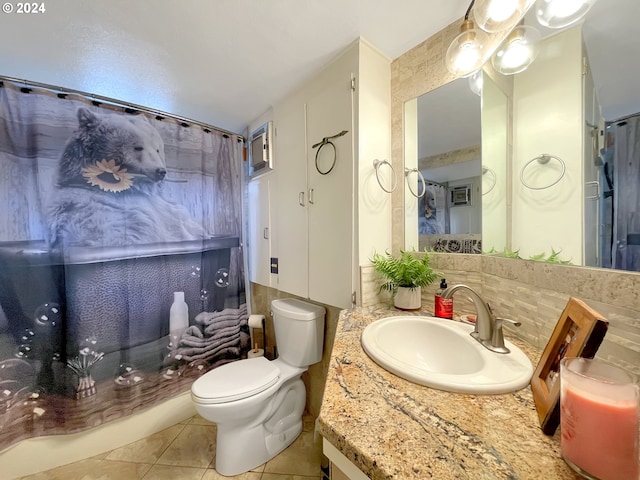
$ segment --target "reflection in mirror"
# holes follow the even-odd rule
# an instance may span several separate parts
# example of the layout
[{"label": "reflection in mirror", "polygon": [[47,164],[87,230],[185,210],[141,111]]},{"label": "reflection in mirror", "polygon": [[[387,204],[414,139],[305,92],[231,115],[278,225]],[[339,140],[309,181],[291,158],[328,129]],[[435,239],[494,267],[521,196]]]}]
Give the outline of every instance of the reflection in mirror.
[{"label": "reflection in mirror", "polygon": [[[513,158],[511,214],[506,216],[512,223],[509,250],[518,252],[522,258],[546,258],[554,252],[560,252],[560,259],[577,264],[640,271],[640,222],[637,215],[640,204],[638,193],[640,149],[629,137],[639,133],[640,95],[637,85],[640,44],[633,22],[638,3],[634,0],[612,0],[596,3],[582,24],[559,32],[540,28],[544,37],[537,60],[525,71],[512,77],[513,133],[512,153]],[[534,15],[531,11],[524,22],[536,25]]]},{"label": "reflection in mirror", "polygon": [[[501,89],[488,70],[483,75],[482,104],[481,118],[482,128],[482,157],[483,161],[482,180],[482,236],[484,252],[504,252],[510,242],[508,221],[510,217],[507,200],[508,196],[507,190],[509,174],[508,150],[509,118],[507,93]],[[502,87],[509,91],[509,84]]]},{"label": "reflection in mirror", "polygon": [[[580,265],[640,271],[640,141],[640,90],[637,85],[640,74],[640,35],[636,34],[637,0],[608,0],[595,3],[582,24],[559,31],[546,30],[537,23],[533,9],[527,15],[524,22],[540,29],[543,38],[537,58],[526,71],[511,76],[496,74],[485,67],[482,114],[482,140],[425,153],[419,150],[417,141],[430,133],[431,143],[441,138],[461,137],[440,111],[432,110],[426,132],[415,118],[421,111],[420,102],[447,90],[448,84],[406,104],[405,116],[406,130],[405,147],[407,168],[424,168],[424,158],[482,143],[482,173],[482,251],[487,252],[516,252],[520,258],[567,262]],[[419,202],[406,190],[405,247],[418,247],[422,238],[418,231]],[[449,110],[459,105],[462,97],[454,94],[449,98]],[[417,174],[408,176],[415,189],[418,185]],[[449,135],[435,131],[441,125]],[[465,85],[466,78],[451,83]]]},{"label": "reflection in mirror", "polygon": [[407,186],[405,190],[405,248],[426,249],[449,252],[481,253],[482,210],[481,189],[481,160],[480,97],[471,91],[468,80],[464,77],[445,85],[405,104],[405,167]]}]

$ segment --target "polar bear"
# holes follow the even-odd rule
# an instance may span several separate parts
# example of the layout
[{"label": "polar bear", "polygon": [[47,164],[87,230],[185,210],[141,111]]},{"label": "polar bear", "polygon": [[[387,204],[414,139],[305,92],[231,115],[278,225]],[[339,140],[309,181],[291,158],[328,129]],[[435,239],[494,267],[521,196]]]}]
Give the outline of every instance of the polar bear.
[{"label": "polar bear", "polygon": [[95,114],[84,107],[77,110],[78,126],[66,143],[58,167],[57,184],[48,213],[50,242],[53,248],[68,246],[120,246],[201,239],[205,237],[202,227],[192,219],[186,208],[163,199],[159,186],[167,174],[163,142],[158,132],[143,115]]},{"label": "polar bear", "polygon": [[87,183],[83,176],[83,169],[96,167],[96,162],[112,162],[114,167],[127,170],[130,177],[134,177],[131,187],[135,189],[145,188],[164,179],[167,172],[162,138],[144,115],[129,115],[125,116],[116,114],[104,115],[95,114],[85,108],[79,108],[77,112],[79,127],[67,142],[59,164],[57,183],[61,186],[83,186]]}]

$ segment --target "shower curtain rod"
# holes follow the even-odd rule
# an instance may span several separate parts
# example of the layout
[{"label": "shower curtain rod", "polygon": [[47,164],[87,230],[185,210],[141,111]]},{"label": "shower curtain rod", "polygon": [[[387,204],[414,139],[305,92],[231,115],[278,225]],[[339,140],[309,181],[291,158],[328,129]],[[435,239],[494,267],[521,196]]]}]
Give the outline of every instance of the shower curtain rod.
[{"label": "shower curtain rod", "polygon": [[94,100],[112,104],[112,105],[125,107],[150,113],[158,116],[171,118],[187,126],[196,125],[201,127],[206,130],[214,131],[231,136],[235,136],[244,143],[246,139],[243,135],[220,128],[194,120],[182,117],[169,113],[132,103],[126,102],[103,96],[89,93],[73,89],[37,82],[9,77],[0,75],[0,82],[6,81],[16,84],[21,84],[25,86],[41,88],[56,92],[67,94],[77,94]]},{"label": "shower curtain rod", "polygon": [[608,121],[605,123],[610,124],[614,124],[619,122],[624,121],[637,116],[640,116],[640,112],[638,112],[633,114],[632,114],[621,117],[614,120]]},{"label": "shower curtain rod", "polygon": [[445,184],[429,180],[425,178],[425,183],[429,184],[443,187],[443,188],[447,189],[449,188],[447,184]]}]

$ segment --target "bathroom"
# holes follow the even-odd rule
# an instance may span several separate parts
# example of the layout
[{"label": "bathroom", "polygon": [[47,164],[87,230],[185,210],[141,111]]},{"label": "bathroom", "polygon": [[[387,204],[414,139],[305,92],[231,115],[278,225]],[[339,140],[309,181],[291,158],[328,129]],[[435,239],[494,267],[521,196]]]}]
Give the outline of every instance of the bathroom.
[{"label": "bathroom", "polygon": [[[359,104],[361,121],[367,119],[373,123],[381,117],[392,127],[377,134],[380,145],[360,144],[358,153],[361,186],[367,193],[359,204],[358,216],[340,220],[354,226],[355,232],[345,241],[357,244],[356,261],[347,261],[354,268],[332,279],[348,278],[347,294],[336,300],[325,300],[325,292],[310,293],[317,285],[304,285],[296,277],[288,277],[287,260],[281,250],[278,255],[267,255],[279,258],[279,273],[263,272],[259,282],[251,281],[252,311],[267,314],[267,354],[272,355],[275,342],[269,311],[272,299],[294,297],[313,299],[327,308],[323,362],[312,365],[305,377],[309,389],[307,409],[311,417],[316,417],[320,411],[326,373],[329,367],[332,339],[337,326],[340,309],[351,306],[351,292],[356,292],[355,304],[365,306],[376,304],[378,287],[368,260],[371,251],[404,248],[405,226],[402,216],[405,209],[405,200],[400,187],[391,195],[382,192],[376,181],[372,162],[374,158],[389,158],[396,171],[403,171],[402,144],[403,140],[402,119],[404,102],[451,80],[452,76],[435,64],[444,51],[453,32],[459,29],[459,19],[467,7],[466,1],[450,7],[450,17],[443,20],[432,32],[423,30],[401,50],[389,57],[391,102],[374,106],[376,111],[366,112],[367,104]],[[598,354],[637,373],[638,355],[637,301],[632,293],[637,290],[638,275],[618,271],[585,269],[559,265],[535,264],[531,262],[476,255],[433,255],[433,263],[452,282],[466,283],[482,291],[501,315],[513,318],[528,318],[519,334],[536,347],[543,348],[568,296],[579,296],[610,319],[611,328]],[[166,428],[184,421],[174,410],[182,412],[191,407],[188,399],[176,398],[173,404],[164,405],[164,410],[150,414],[150,423],[161,421]],[[33,52],[22,51],[1,55],[7,58],[22,56],[21,62],[28,64],[16,76],[10,71],[0,72],[16,78],[40,79],[33,64],[48,61],[37,56],[37,50],[32,44]],[[111,96],[143,105],[152,105],[169,112],[176,110],[169,104],[160,104],[151,97],[152,91],[139,92],[137,96],[124,90]],[[354,126],[331,125],[325,130],[322,125],[311,144],[345,129],[355,135]],[[102,447],[103,439],[98,435],[88,440],[90,451],[82,459],[115,447]],[[311,229],[315,223],[309,218],[310,231],[304,233],[309,251],[316,252],[324,245],[311,244],[318,239]],[[85,55],[85,69],[101,69],[100,60],[91,49]],[[354,141],[348,135],[332,140],[340,153],[346,141]],[[258,118],[249,122],[246,135],[267,118]],[[504,292],[512,292],[518,299],[516,305],[504,298]],[[70,86],[53,76],[44,83]],[[428,306],[433,292],[424,291],[424,304]],[[109,36],[105,26],[97,23],[97,32]],[[274,220],[272,235],[278,235],[279,218]],[[442,33],[411,49],[442,28]],[[421,72],[429,68],[429,75],[414,75],[410,72]],[[99,91],[97,80],[96,87],[82,87],[86,91]],[[366,46],[361,48],[362,55],[373,54]],[[63,22],[51,12],[49,21]],[[247,127],[246,123],[231,129],[238,132]],[[194,110],[193,118],[208,118]],[[269,177],[265,175],[255,179],[262,184]],[[319,264],[310,268],[322,268],[323,257],[319,256]],[[160,85],[170,80],[159,74]],[[221,125],[223,121],[210,118],[213,125]],[[276,193],[288,186],[279,182]],[[274,101],[273,115],[277,115],[278,103]],[[322,62],[327,63],[341,48]],[[308,223],[306,218],[291,223]],[[376,43],[370,35],[362,34],[369,40]],[[151,46],[156,54],[165,55]],[[339,161],[336,170],[344,166]],[[46,16],[37,21],[47,22]],[[367,131],[361,124],[360,132]],[[330,174],[325,178],[335,180]],[[351,37],[343,45],[351,43]]]}]

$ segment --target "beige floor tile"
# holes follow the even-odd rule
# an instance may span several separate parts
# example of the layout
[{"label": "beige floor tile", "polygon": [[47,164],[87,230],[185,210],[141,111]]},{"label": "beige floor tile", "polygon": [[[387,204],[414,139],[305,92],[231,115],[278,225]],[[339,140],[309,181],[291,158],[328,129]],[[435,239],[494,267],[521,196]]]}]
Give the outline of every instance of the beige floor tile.
[{"label": "beige floor tile", "polygon": [[214,427],[189,424],[185,426],[179,434],[164,452],[159,459],[157,463],[163,465],[167,465],[206,468],[211,464],[215,456],[215,448],[216,440]]},{"label": "beige floor tile", "polygon": [[95,459],[87,459],[59,467],[43,472],[21,478],[20,480],[81,480],[86,473],[96,469],[101,462],[101,460]]},{"label": "beige floor tile", "polygon": [[216,424],[205,419],[199,415],[195,415],[190,419],[189,423],[192,424],[198,425],[215,426]]},{"label": "beige floor tile", "polygon": [[322,445],[319,435],[315,440],[313,432],[304,432],[286,449],[273,459],[266,463],[264,473],[273,473],[308,476],[321,476],[321,472],[320,468],[322,451]]},{"label": "beige floor tile", "polygon": [[126,462],[103,460],[96,468],[92,469],[83,476],[82,475],[81,480],[141,480],[153,465],[147,464]]},{"label": "beige floor tile", "polygon": [[142,463],[154,464],[185,427],[185,425],[178,424],[156,433],[150,436],[125,446],[112,451],[106,456],[106,460],[113,460]]},{"label": "beige floor tile", "polygon": [[178,466],[154,465],[143,478],[143,480],[201,480],[205,472],[205,469],[201,468],[184,467]]},{"label": "beige floor tile", "polygon": [[91,457],[89,458],[91,459],[102,460],[106,458],[111,452],[112,451],[107,451]]},{"label": "beige floor tile", "polygon": [[224,480],[228,479],[243,480],[261,480],[262,473],[258,472],[248,472],[237,476],[229,477],[223,476],[219,474],[213,469],[208,469],[205,474],[202,478],[202,480]]},{"label": "beige floor tile", "polygon": [[260,480],[320,480],[322,476],[306,476],[286,474],[282,474],[264,473]]}]

